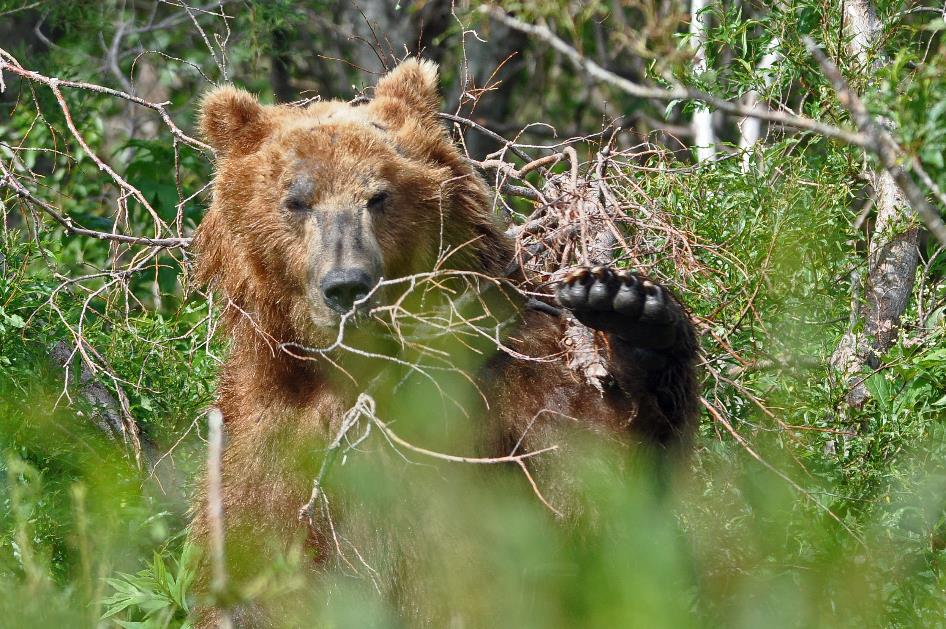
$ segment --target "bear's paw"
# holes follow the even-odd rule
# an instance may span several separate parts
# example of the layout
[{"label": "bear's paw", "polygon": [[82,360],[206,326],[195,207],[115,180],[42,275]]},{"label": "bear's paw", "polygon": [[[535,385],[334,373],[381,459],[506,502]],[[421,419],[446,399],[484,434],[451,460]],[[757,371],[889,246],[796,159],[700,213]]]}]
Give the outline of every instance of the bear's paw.
[{"label": "bear's paw", "polygon": [[571,312],[579,322],[593,329],[612,334],[633,346],[650,349],[668,349],[674,346],[678,339],[678,333],[684,315],[680,306],[665,288],[635,273],[625,270],[617,270],[604,266],[579,267],[568,273],[558,287],[556,296],[560,304]]}]

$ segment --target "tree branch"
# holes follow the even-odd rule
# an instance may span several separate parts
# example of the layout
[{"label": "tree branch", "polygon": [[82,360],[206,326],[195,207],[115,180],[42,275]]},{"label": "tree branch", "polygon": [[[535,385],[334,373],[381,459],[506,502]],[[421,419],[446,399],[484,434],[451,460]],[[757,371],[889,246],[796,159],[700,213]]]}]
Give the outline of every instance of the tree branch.
[{"label": "tree branch", "polygon": [[533,36],[549,45],[567,58],[576,67],[598,80],[609,84],[635,97],[666,102],[678,100],[691,100],[700,101],[721,111],[742,117],[750,117],[777,123],[793,128],[810,131],[857,146],[866,147],[871,141],[866,135],[830,125],[802,116],[735,104],[702,91],[682,86],[669,89],[640,85],[609,71],[583,55],[544,26],[529,24],[507,14],[496,6],[482,6],[480,10],[509,27]]},{"label": "tree branch", "polygon": [[0,47],[0,92],[4,92],[5,86],[2,79],[2,72],[8,71],[25,79],[43,84],[53,90],[58,99],[62,99],[58,87],[65,87],[89,91],[122,99],[157,112],[169,129],[173,136],[183,143],[208,155],[213,155],[213,149],[208,145],[185,134],[172,120],[166,110],[167,103],[154,103],[122,91],[94,84],[48,77],[22,67],[10,53]]},{"label": "tree branch", "polygon": [[0,188],[8,188],[17,196],[37,207],[52,218],[71,234],[103,240],[119,242],[128,244],[152,246],[166,248],[184,248],[190,245],[192,238],[187,237],[175,238],[152,238],[97,231],[77,226],[70,217],[60,212],[56,207],[32,194],[26,187],[22,185],[4,165],[0,162]]}]

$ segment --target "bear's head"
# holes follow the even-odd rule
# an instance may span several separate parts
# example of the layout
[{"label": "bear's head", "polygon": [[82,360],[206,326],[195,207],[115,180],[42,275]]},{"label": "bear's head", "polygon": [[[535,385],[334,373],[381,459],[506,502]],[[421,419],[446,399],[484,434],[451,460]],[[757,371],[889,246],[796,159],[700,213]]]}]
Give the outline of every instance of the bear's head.
[{"label": "bear's head", "polygon": [[198,279],[217,288],[241,316],[253,318],[265,334],[279,341],[311,341],[324,335],[383,279],[391,280],[442,267],[496,274],[509,259],[511,252],[492,216],[487,187],[455,146],[438,116],[437,68],[432,62],[409,59],[379,80],[372,101],[360,106],[340,101],[316,102],[307,106],[265,106],[247,92],[229,86],[213,89],[202,101],[199,124],[204,138],[215,149],[217,170],[211,207],[197,232]]}]

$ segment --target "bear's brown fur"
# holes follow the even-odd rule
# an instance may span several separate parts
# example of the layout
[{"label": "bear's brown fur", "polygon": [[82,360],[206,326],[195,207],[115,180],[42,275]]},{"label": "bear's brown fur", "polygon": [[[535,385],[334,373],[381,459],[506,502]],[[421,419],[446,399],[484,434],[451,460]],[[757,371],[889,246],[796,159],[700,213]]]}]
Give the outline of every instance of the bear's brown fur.
[{"label": "bear's brown fur", "polygon": [[[499,277],[513,258],[513,246],[493,217],[489,189],[458,150],[439,120],[436,66],[410,58],[380,80],[371,101],[358,107],[341,101],[316,102],[306,107],[260,105],[253,96],[232,87],[217,88],[203,99],[200,120],[203,135],[218,153],[212,205],[197,233],[198,278],[219,293],[232,347],[220,374],[217,403],[224,416],[228,439],[223,458],[223,499],[230,552],[259,552],[258,540],[277,540],[279,545],[303,538],[325,559],[335,551],[327,532],[300,521],[297,511],[306,501],[325,444],[337,434],[344,414],[354,403],[367,374],[373,359],[340,349],[324,354],[308,354],[300,348],[330,348],[338,335],[339,312],[351,304],[342,293],[343,308],[328,299],[327,276],[341,266],[375,280],[405,277],[438,268]],[[491,351],[477,368],[483,402],[465,420],[475,424],[469,451],[491,456],[506,454],[521,438],[520,452],[560,442],[559,424],[579,421],[619,442],[643,441],[669,447],[688,443],[696,421],[693,332],[670,294],[662,307],[670,315],[672,340],[658,349],[643,347],[590,316],[583,319],[608,333],[612,385],[603,395],[580,381],[561,359],[526,361],[481,342],[471,352]],[[563,324],[559,317],[523,308],[515,325],[504,333],[504,343],[515,352],[534,357],[560,356]],[[205,508],[196,508],[191,534],[199,541],[207,539]],[[551,468],[536,471],[540,487],[560,484]],[[497,291],[492,303],[520,304],[512,292]],[[249,578],[252,569],[232,565],[231,579]],[[379,398],[378,416],[386,417]],[[646,291],[660,290],[645,282]],[[347,519],[358,520],[357,509]]]}]

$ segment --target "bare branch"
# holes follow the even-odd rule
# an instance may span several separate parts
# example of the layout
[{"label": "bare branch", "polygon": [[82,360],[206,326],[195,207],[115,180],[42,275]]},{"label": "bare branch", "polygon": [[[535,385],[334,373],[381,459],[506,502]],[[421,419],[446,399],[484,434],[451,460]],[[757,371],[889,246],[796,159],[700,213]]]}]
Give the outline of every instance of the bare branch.
[{"label": "bare branch", "polygon": [[343,441],[362,418],[369,420],[365,432],[345,449],[353,449],[366,438],[370,432],[371,426],[377,427],[392,446],[398,446],[426,457],[453,463],[460,463],[484,465],[511,463],[520,467],[534,492],[541,502],[556,515],[561,517],[561,513],[550,504],[541,493],[525,462],[530,458],[557,450],[558,446],[554,445],[529,452],[518,454],[519,442],[509,455],[498,457],[472,457],[453,455],[430,450],[410,443],[399,436],[377,416],[375,400],[368,393],[361,393],[353,407],[347,411],[343,418],[341,427],[333,440],[329,445],[313,485],[309,500],[299,509],[298,517],[312,526],[316,505],[322,495],[321,487],[327,472],[336,459]]},{"label": "bare branch", "polygon": [[91,230],[76,225],[71,217],[64,215],[53,205],[37,197],[23,186],[4,165],[0,162],[0,187],[10,189],[18,196],[44,212],[65,228],[69,234],[128,244],[152,246],[166,248],[173,248],[188,247],[193,239],[188,237],[176,238],[152,238]]},{"label": "bare branch", "polygon": [[90,83],[65,80],[45,76],[36,72],[23,68],[9,52],[0,47],[0,92],[3,91],[2,73],[6,70],[23,78],[46,85],[57,95],[57,99],[61,100],[60,87],[74,88],[97,93],[122,99],[157,112],[172,134],[179,141],[209,155],[213,155],[213,149],[208,145],[185,134],[173,121],[167,112],[166,107],[169,103],[153,103],[141,98],[122,91]]},{"label": "bare branch", "polygon": [[609,84],[635,97],[666,102],[681,100],[700,101],[728,114],[761,119],[798,129],[810,131],[857,146],[866,146],[870,141],[866,135],[840,128],[798,115],[735,104],[700,90],[679,86],[669,90],[637,84],[606,69],[584,56],[544,26],[529,24],[507,14],[496,6],[482,6],[480,10],[509,27],[533,36],[546,43],[563,55],[576,67],[598,80]]}]

